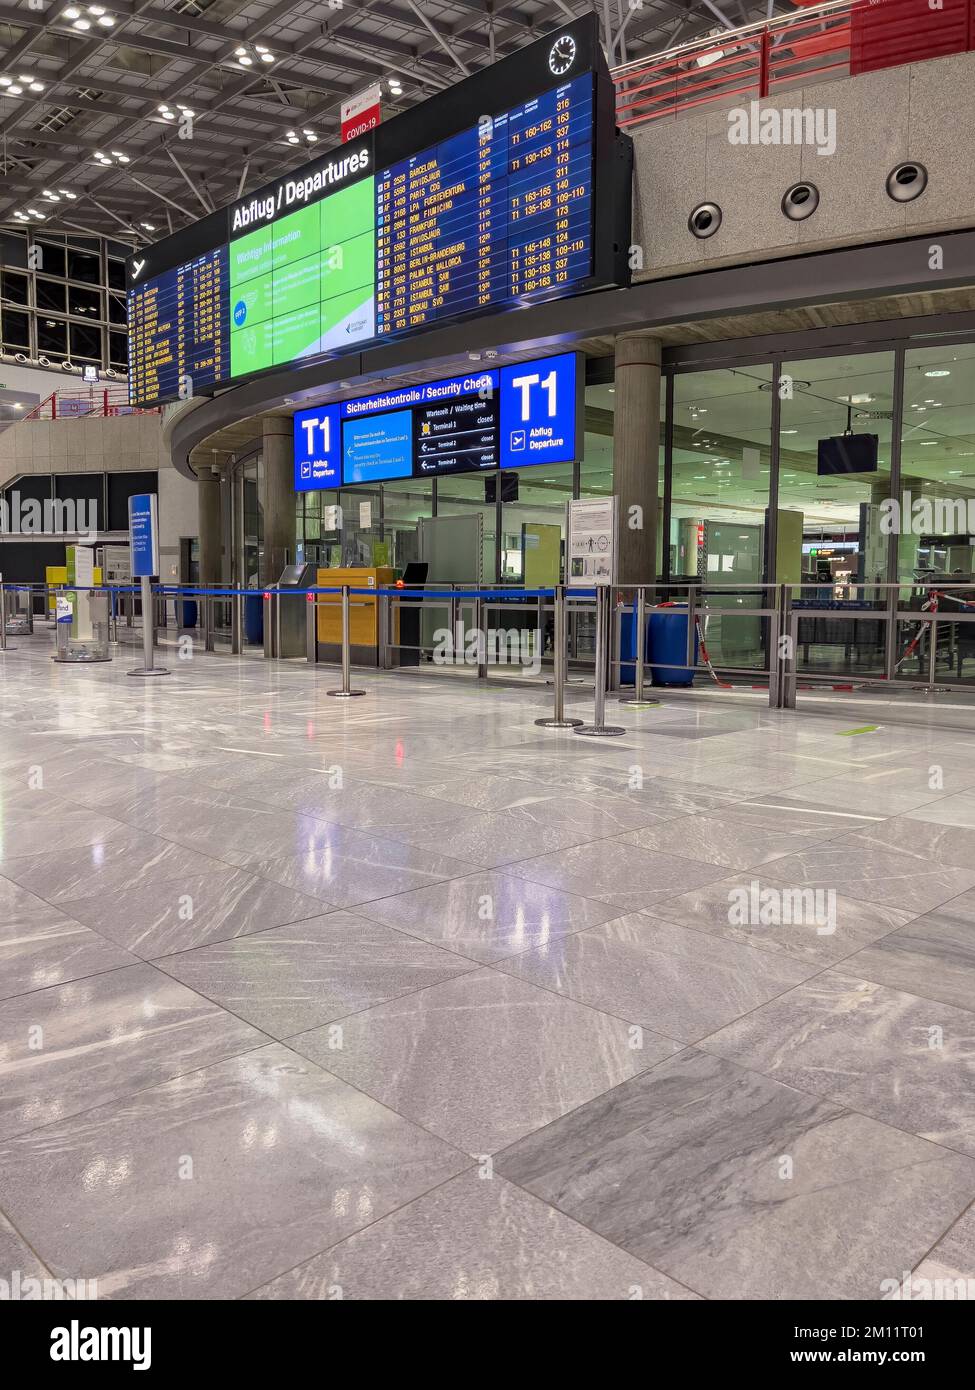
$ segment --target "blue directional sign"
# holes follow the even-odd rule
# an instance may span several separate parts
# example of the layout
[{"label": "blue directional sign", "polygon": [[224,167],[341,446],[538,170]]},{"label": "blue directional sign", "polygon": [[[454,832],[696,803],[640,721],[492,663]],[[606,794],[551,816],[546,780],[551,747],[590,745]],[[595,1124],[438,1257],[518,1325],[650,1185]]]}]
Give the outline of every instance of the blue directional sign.
[{"label": "blue directional sign", "polygon": [[581,457],[584,435],[583,374],[577,352],[501,368],[500,375],[500,468],[517,468],[544,463],[572,462]]},{"label": "blue directional sign", "polygon": [[157,499],[156,494],[139,494],[130,496],[128,506],[131,549],[132,577],[137,578],[158,576],[160,570],[158,534]]},{"label": "blue directional sign", "polygon": [[340,406],[333,403],[297,412],[294,416],[294,485],[296,491],[319,490],[340,487],[342,450],[341,441]]}]

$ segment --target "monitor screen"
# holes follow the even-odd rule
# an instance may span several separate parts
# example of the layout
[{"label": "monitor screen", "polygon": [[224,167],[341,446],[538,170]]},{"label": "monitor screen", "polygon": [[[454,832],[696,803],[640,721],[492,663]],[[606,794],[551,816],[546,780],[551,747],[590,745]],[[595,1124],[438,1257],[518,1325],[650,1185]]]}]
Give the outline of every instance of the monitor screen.
[{"label": "monitor screen", "polygon": [[817,471],[820,476],[828,475],[873,472],[878,470],[878,436],[871,434],[845,434],[818,440],[818,462]]}]

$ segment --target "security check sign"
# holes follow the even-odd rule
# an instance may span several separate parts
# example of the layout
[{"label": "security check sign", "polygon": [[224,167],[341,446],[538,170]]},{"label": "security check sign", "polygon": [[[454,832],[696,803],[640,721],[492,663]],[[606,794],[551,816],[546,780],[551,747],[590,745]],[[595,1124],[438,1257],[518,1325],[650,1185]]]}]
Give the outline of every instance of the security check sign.
[{"label": "security check sign", "polygon": [[567,584],[569,588],[587,588],[615,584],[616,578],[618,497],[580,499],[569,502],[567,508],[567,533],[566,556]]}]

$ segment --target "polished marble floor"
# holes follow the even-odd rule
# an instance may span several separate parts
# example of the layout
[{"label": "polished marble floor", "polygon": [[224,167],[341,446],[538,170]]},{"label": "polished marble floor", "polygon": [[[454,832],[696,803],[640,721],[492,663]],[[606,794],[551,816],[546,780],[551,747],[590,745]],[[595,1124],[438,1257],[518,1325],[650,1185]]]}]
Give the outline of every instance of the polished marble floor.
[{"label": "polished marble floor", "polygon": [[226,656],[166,657],[173,674],[152,682],[126,679],[134,652],[85,670],[52,664],[49,633],[40,631],[0,657],[0,1273],[94,1279],[103,1298],[410,1299],[877,1299],[907,1276],[975,1280],[975,724],[897,724],[893,705],[869,728],[838,705],[772,714],[757,700],[667,697],[647,708],[609,706],[627,735],[602,741],[535,727],[551,698],[540,688],[491,686],[424,673],[356,676],[364,699],[332,701],[333,671]]}]

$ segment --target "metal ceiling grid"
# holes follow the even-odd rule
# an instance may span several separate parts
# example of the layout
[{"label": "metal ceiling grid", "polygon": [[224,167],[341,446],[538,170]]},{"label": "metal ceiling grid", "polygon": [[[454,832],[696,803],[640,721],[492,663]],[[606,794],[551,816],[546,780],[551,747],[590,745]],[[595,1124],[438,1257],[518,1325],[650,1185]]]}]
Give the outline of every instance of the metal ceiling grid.
[{"label": "metal ceiling grid", "polygon": [[[614,62],[657,51],[718,27],[729,27],[770,14],[774,0],[718,5],[709,0],[421,0],[189,0],[110,0],[96,7],[114,21],[109,28],[84,3],[56,0],[34,10],[30,0],[0,0],[0,75],[31,77],[44,91],[0,92],[0,224],[88,232],[136,243],[155,240],[309,159],[311,147],[301,132],[308,129],[326,146],[338,140],[340,102],[379,79],[399,78],[403,91],[395,97],[384,89],[384,113],[403,110],[591,8],[600,16]],[[192,110],[192,139],[181,138],[175,123],[160,112],[162,105],[176,112],[179,104]],[[44,190],[74,192],[75,198],[44,202]],[[29,207],[45,212],[44,221],[16,219]],[[254,61],[242,67],[234,51],[243,45]],[[80,14],[90,28],[79,33],[70,14]],[[274,62],[261,62],[256,45],[270,49]],[[288,144],[288,131],[297,131],[300,144]]]}]

